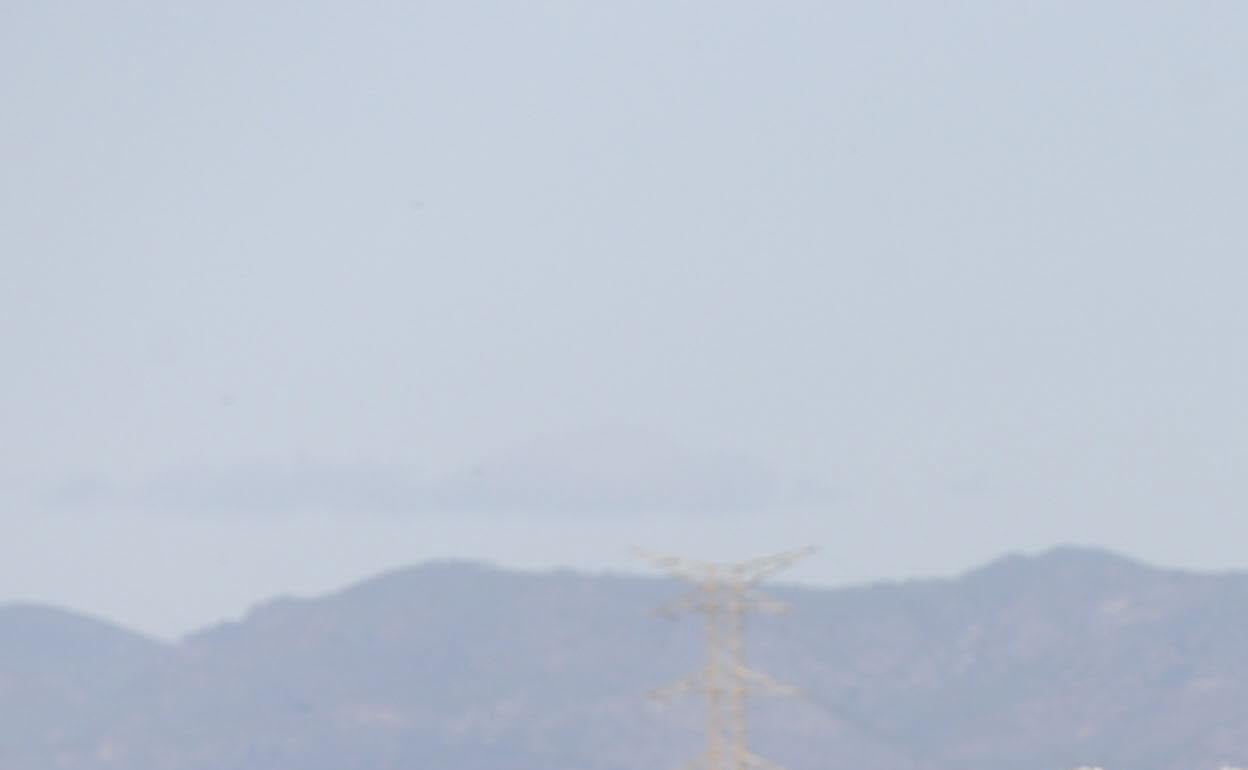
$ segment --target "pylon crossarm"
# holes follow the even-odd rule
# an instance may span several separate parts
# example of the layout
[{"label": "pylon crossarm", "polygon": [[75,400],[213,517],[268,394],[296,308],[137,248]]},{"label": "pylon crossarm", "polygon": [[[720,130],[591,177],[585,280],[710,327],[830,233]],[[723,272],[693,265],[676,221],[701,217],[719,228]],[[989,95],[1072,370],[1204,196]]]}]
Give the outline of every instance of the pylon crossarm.
[{"label": "pylon crossarm", "polygon": [[800,692],[798,688],[784,684],[762,673],[744,666],[733,666],[733,672],[738,680],[746,686],[752,694],[782,695],[786,696],[795,695]]},{"label": "pylon crossarm", "polygon": [[679,767],[679,770],[717,770],[716,768],[712,768],[708,758],[703,756],[685,763]]},{"label": "pylon crossarm", "polygon": [[677,697],[692,692],[699,688],[692,684],[687,684],[679,683],[677,684],[652,690],[649,694],[650,698],[657,701],[666,702],[673,700]]},{"label": "pylon crossarm", "polygon": [[817,551],[812,545],[803,548],[750,560],[733,565],[730,569],[732,575],[746,585],[752,585],[785,568],[797,561]]},{"label": "pylon crossarm", "polygon": [[718,688],[712,680],[712,673],[708,668],[700,671],[695,674],[663,687],[654,689],[649,693],[652,699],[667,701],[690,693],[706,693]]},{"label": "pylon crossarm", "polygon": [[719,571],[719,565],[711,562],[699,561],[671,555],[653,553],[637,547],[635,552],[639,557],[649,562],[656,567],[676,577],[697,582],[702,582],[708,579]]},{"label": "pylon crossarm", "polygon": [[748,753],[745,758],[747,766],[761,770],[786,770],[783,767],[757,755],[752,753]]},{"label": "pylon crossarm", "polygon": [[721,604],[713,599],[707,599],[707,590],[698,590],[660,606],[656,611],[660,614],[671,618],[685,612],[709,612],[721,610]]}]

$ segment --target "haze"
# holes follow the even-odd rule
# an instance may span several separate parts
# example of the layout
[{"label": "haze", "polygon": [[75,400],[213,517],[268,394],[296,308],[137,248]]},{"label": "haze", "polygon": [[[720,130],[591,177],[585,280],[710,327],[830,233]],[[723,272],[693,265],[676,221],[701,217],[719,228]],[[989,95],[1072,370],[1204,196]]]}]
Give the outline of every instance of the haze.
[{"label": "haze", "polygon": [[795,580],[830,583],[959,571],[1003,552],[1077,542],[1105,545],[1155,562],[1201,568],[1243,567],[1248,365],[1244,350],[1248,182],[1248,5],[1228,2],[1165,3],[491,2],[294,3],[5,3],[0,12],[0,600],[52,601],[171,637],[274,593],[323,591],[382,569],[434,557],[484,558],[527,567],[626,568],[630,543],[724,559],[815,541],[824,552],[792,573]]}]

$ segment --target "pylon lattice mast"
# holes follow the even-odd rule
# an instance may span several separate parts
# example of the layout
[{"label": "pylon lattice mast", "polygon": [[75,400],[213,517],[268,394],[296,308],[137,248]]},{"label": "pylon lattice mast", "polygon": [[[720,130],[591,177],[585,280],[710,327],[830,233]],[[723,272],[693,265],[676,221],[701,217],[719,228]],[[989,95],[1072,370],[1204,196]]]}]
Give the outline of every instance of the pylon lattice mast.
[{"label": "pylon lattice mast", "polygon": [[691,770],[781,770],[777,766],[753,753],[748,747],[747,698],[754,695],[789,695],[796,691],[749,667],[745,663],[744,635],[746,614],[751,611],[782,612],[786,606],[762,595],[756,588],[759,582],[813,552],[813,547],[801,549],[736,563],[713,563],[645,553],[640,554],[660,569],[694,584],[693,592],[667,606],[668,611],[693,611],[705,616],[707,658],[705,666],[693,675],[655,692],[656,697],[668,698],[679,694],[696,693],[705,696],[707,705],[707,740],[705,753],[691,764]]}]

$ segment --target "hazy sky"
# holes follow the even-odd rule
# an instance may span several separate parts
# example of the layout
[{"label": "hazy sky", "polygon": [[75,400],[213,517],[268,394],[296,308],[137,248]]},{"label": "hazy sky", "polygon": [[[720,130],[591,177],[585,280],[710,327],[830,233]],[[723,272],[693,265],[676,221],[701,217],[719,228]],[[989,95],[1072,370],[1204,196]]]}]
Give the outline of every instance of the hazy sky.
[{"label": "hazy sky", "polygon": [[9,0],[0,13],[0,600],[49,600],[168,636],[233,613],[274,592],[322,592],[379,570],[436,556],[486,557],[515,565],[622,566],[632,543],[727,559],[812,541],[824,548],[792,577],[826,583],[954,572],[1004,552],[1072,541],[1099,544],[1162,563],[1205,568],[1247,567],[1248,333],[1248,5],[1241,2],[596,2],[44,2]]}]

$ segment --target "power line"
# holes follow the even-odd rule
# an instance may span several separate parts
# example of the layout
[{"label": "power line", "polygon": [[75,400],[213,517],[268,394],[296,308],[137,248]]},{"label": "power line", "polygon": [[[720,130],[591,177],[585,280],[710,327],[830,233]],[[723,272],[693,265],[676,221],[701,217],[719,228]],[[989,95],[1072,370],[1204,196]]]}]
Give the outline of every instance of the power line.
[{"label": "power line", "polygon": [[693,693],[705,696],[707,708],[706,748],[704,754],[692,763],[693,770],[782,770],[748,748],[747,699],[752,695],[792,695],[796,690],[746,666],[744,645],[745,617],[749,611],[777,612],[785,610],[785,605],[768,598],[756,590],[759,582],[813,552],[813,546],[801,549],[736,563],[700,562],[679,557],[641,553],[643,557],[659,568],[694,585],[694,591],[664,607],[669,612],[697,612],[705,617],[706,641],[706,665],[690,676],[655,692],[656,697],[667,698],[682,694]]}]

